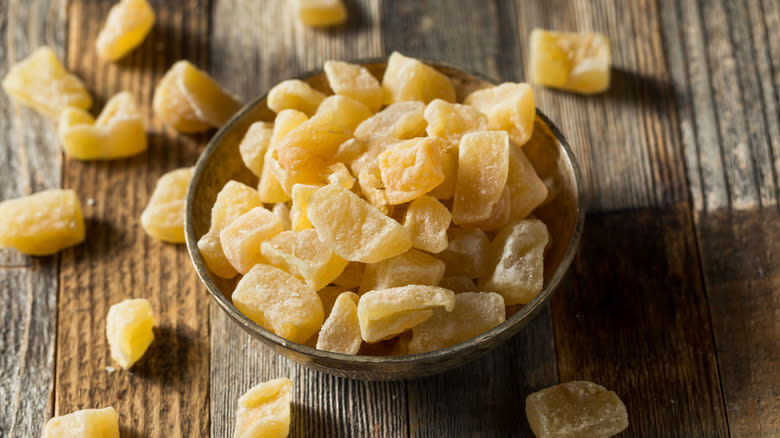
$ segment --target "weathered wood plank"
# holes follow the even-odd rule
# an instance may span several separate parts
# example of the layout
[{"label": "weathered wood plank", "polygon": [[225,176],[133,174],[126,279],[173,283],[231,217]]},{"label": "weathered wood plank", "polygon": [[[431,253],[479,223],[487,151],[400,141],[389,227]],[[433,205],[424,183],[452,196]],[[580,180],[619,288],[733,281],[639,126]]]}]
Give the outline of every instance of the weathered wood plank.
[{"label": "weathered wood plank", "polygon": [[[130,91],[135,96],[144,115],[149,137],[149,150],[130,159],[107,162],[82,162],[66,159],[64,165],[64,186],[76,189],[83,198],[94,199],[84,208],[88,231],[86,244],[62,256],[56,367],[55,414],[59,415],[83,408],[113,406],[120,412],[120,426],[123,436],[168,437],[207,436],[209,428],[208,391],[208,297],[193,272],[185,248],[155,241],[143,232],[138,219],[159,176],[170,169],[194,164],[206,137],[179,136],[153,117],[151,106],[154,85],[174,61],[185,57],[203,67],[208,61],[207,46],[209,1],[202,0],[175,7],[164,1],[150,2],[157,13],[157,23],[142,45],[121,61],[111,64],[97,59],[94,48],[95,38],[113,1],[72,1],[69,6],[68,67],[82,77],[96,97],[96,113],[106,100],[119,91]],[[155,340],[143,358],[129,371],[122,370],[111,359],[105,336],[105,319],[110,305],[135,296],[149,299],[155,312]],[[106,367],[118,367],[111,373]]]}]

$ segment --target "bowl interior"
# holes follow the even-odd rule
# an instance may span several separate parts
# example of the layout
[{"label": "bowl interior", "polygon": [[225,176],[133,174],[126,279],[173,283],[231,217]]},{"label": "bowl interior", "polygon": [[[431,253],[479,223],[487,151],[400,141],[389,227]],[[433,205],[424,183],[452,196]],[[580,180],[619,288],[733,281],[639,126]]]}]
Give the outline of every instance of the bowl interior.
[{"label": "bowl interior", "polygon": [[[266,95],[243,107],[214,137],[198,161],[187,195],[185,226],[187,245],[194,267],[214,299],[243,328],[285,356],[316,369],[333,374],[355,378],[378,380],[409,378],[437,373],[475,358],[517,333],[537,313],[552,294],[569,265],[576,249],[584,218],[579,170],[571,151],[560,133],[538,109],[532,138],[522,149],[550,190],[549,198],[533,213],[547,225],[551,238],[544,262],[544,289],[529,305],[510,308],[505,322],[493,329],[461,344],[432,352],[405,356],[357,356],[326,352],[295,343],[275,335],[250,320],[234,307],[230,298],[238,279],[227,280],[212,274],[205,265],[197,248],[197,240],[209,230],[211,209],[218,193],[230,179],[256,187],[258,180],[244,165],[239,154],[238,145],[251,124],[257,121],[273,121],[275,114],[266,106]],[[494,85],[477,75],[435,63],[429,63],[453,80],[459,102],[472,91]],[[332,94],[323,71],[302,74],[299,79],[328,94]],[[380,79],[386,65],[384,60],[360,62]]]}]

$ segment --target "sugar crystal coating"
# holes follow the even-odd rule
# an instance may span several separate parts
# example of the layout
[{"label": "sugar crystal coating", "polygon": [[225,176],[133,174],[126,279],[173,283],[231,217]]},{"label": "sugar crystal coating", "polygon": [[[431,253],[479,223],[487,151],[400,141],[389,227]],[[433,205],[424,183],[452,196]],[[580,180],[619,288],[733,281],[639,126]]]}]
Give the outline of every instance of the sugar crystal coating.
[{"label": "sugar crystal coating", "polygon": [[148,203],[141,215],[141,224],[148,235],[160,240],[173,243],[181,243],[185,242],[184,224],[186,191],[193,173],[193,168],[183,168],[171,171],[161,176],[157,183]]},{"label": "sugar crystal coating", "polygon": [[426,106],[424,113],[424,117],[427,123],[426,131],[429,136],[445,138],[454,141],[459,141],[463,134],[470,132],[483,131],[488,129],[487,117],[472,106],[451,103],[440,99],[435,99]]},{"label": "sugar crystal coating", "polygon": [[444,175],[441,162],[441,150],[437,140],[430,138],[419,138],[398,142],[377,156],[377,160],[383,184],[386,190],[386,195],[389,203],[395,205],[413,200],[430,191],[444,181]]},{"label": "sugar crystal coating", "polygon": [[114,61],[121,58],[143,42],[155,22],[155,15],[153,10],[146,0],[122,0],[110,9],[106,22],[96,39],[96,50],[99,57],[109,61]]},{"label": "sugar crystal coating", "polygon": [[239,398],[238,403],[239,407],[236,413],[236,424],[234,432],[234,438],[284,438],[288,436],[290,427],[291,407],[291,393],[293,382],[287,378],[280,378],[258,384],[249,390]]},{"label": "sugar crystal coating", "polygon": [[316,348],[327,351],[349,354],[356,354],[361,346],[362,340],[357,310],[357,304],[359,299],[358,295],[352,292],[343,292],[336,300],[328,317],[321,328],[316,346]]},{"label": "sugar crystal coating", "polygon": [[532,82],[547,86],[571,91],[584,94],[592,94],[601,92],[609,88],[610,78],[611,48],[608,38],[601,33],[583,32],[552,32],[539,29],[534,29],[531,34],[529,44],[530,49],[529,72]]},{"label": "sugar crystal coating", "polygon": [[277,216],[263,207],[256,207],[238,217],[220,231],[219,235],[221,244],[226,258],[237,272],[245,274],[257,263],[266,262],[266,258],[261,254],[261,245],[283,231],[283,227]]},{"label": "sugar crystal coating", "polygon": [[130,368],[135,362],[141,358],[154,339],[153,329],[154,325],[154,316],[150,302],[145,299],[127,299],[110,307],[106,321],[106,333],[112,357],[121,366],[126,369]]},{"label": "sugar crystal coating", "polygon": [[472,224],[489,218],[494,204],[499,200],[507,180],[509,159],[509,141],[506,131],[482,131],[464,135],[460,141],[456,187],[452,211],[454,224]]},{"label": "sugar crystal coating", "polygon": [[512,142],[518,146],[525,144],[531,136],[535,118],[535,107],[532,89],[527,83],[504,83],[497,86],[475,91],[466,98],[464,104],[473,106],[488,117],[488,129],[495,130],[506,130]]},{"label": "sugar crystal coating", "polygon": [[85,409],[77,411],[64,415],[51,418],[45,425],[42,432],[42,438],[119,438],[118,412],[112,407],[107,407],[102,409]]},{"label": "sugar crystal coating", "polygon": [[412,240],[412,247],[434,253],[438,253],[446,249],[448,245],[447,230],[450,225],[452,215],[446,207],[433,197],[424,195],[412,201],[409,206],[405,214],[403,225],[409,232]]}]

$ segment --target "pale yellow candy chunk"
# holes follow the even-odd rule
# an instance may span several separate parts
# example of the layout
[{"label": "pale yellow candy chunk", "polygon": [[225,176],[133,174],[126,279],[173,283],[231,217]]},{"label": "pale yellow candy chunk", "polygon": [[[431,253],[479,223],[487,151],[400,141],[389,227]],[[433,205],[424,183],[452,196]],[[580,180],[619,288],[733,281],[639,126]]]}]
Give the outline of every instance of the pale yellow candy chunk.
[{"label": "pale yellow candy chunk", "polygon": [[364,121],[374,114],[366,105],[359,101],[342,95],[331,95],[324,99],[322,103],[316,112],[317,115],[324,114],[330,114],[334,119],[338,119],[338,127],[352,132]]},{"label": "pale yellow candy chunk", "polygon": [[512,220],[519,220],[525,218],[529,214],[547,198],[548,190],[546,186],[537,174],[533,166],[524,153],[520,148],[510,148],[509,166],[507,186],[510,190],[510,199],[511,211],[510,216]]},{"label": "pale yellow candy chunk", "polygon": [[465,224],[472,224],[489,218],[494,204],[499,200],[504,189],[508,175],[509,151],[509,140],[506,131],[483,131],[464,135],[460,140],[456,188],[452,210],[453,222],[460,225]]},{"label": "pale yellow candy chunk", "polygon": [[82,81],[74,75],[70,74],[62,65],[53,50],[48,47],[40,47],[25,59],[13,65],[3,79],[2,86],[5,92],[14,99],[30,107],[46,117],[56,119],[66,107],[73,107],[85,110],[89,109],[92,103],[92,99]]},{"label": "pale yellow candy chunk", "polygon": [[236,424],[233,438],[284,438],[288,436],[290,427],[291,407],[291,390],[294,382],[287,378],[279,378],[256,385],[239,398],[238,403],[239,407],[236,413]]},{"label": "pale yellow candy chunk", "polygon": [[326,61],[324,65],[324,70],[331,88],[336,94],[345,96],[360,102],[367,106],[373,112],[379,111],[383,103],[383,90],[378,80],[365,68],[359,65],[336,61]]},{"label": "pale yellow candy chunk", "polygon": [[589,438],[594,437],[605,438],[618,434],[629,426],[627,411],[623,403],[616,394],[600,385],[586,381],[572,381],[547,388],[529,395],[526,399],[526,413],[530,427],[537,438]]},{"label": "pale yellow candy chunk", "polygon": [[193,168],[183,168],[171,171],[161,176],[157,183],[148,203],[141,216],[141,224],[148,235],[160,240],[173,243],[181,243],[185,242],[184,224],[186,191],[193,173]]},{"label": "pale yellow candy chunk", "polygon": [[143,42],[155,22],[155,15],[153,10],[146,0],[122,0],[110,9],[106,22],[96,39],[96,50],[99,57],[105,60],[114,61],[121,58]]},{"label": "pale yellow candy chunk", "polygon": [[331,184],[317,190],[309,199],[307,214],[319,237],[326,245],[343,258],[352,261],[360,261],[366,263],[374,263],[403,253],[411,249],[411,239],[407,230],[397,222],[383,214],[367,202],[348,190],[336,184]]},{"label": "pale yellow candy chunk", "polygon": [[491,292],[466,292],[455,295],[455,307],[450,313],[440,309],[435,309],[431,318],[416,326],[412,329],[413,337],[408,346],[408,354],[414,354],[432,351],[458,344],[481,334],[502,323],[505,319],[505,307],[503,298],[499,294]]},{"label": "pale yellow candy chunk", "polygon": [[443,307],[447,312],[452,311],[455,304],[455,295],[452,291],[435,286],[417,285],[405,286],[367,292],[361,296],[358,305],[358,314],[363,341],[376,342],[390,338],[411,328],[431,317],[435,308]]},{"label": "pale yellow candy chunk", "polygon": [[264,163],[265,154],[271,142],[273,131],[273,124],[268,122],[254,122],[249,128],[239,145],[239,152],[244,163],[257,177],[261,176]]},{"label": "pale yellow candy chunk", "polygon": [[417,138],[397,143],[378,155],[377,160],[386,194],[389,203],[394,205],[410,201],[417,198],[430,191],[444,181],[445,176],[442,169],[441,158],[441,150],[437,140],[430,138]]},{"label": "pale yellow candy chunk", "polygon": [[459,152],[457,147],[450,148],[445,145],[441,153],[442,170],[445,176],[444,181],[435,188],[429,192],[429,195],[437,199],[445,200],[453,197],[455,193],[457,181],[458,163],[458,158]]},{"label": "pale yellow candy chunk", "polygon": [[429,136],[446,138],[452,141],[458,141],[463,134],[470,132],[483,131],[488,129],[487,117],[472,106],[450,103],[440,99],[435,99],[426,106],[424,113],[424,117],[427,123],[426,131]]},{"label": "pale yellow candy chunk", "polygon": [[285,109],[292,109],[300,111],[309,116],[313,115],[326,96],[321,92],[314,89],[308,84],[300,80],[294,79],[283,81],[272,88],[268,93],[267,102],[268,108],[277,113]]},{"label": "pale yellow candy chunk", "polygon": [[236,308],[257,324],[279,336],[297,343],[304,343],[319,330],[324,320],[324,312],[320,298],[313,289],[301,280],[277,267],[261,263],[254,266],[239,282],[231,297]]},{"label": "pale yellow candy chunk", "polygon": [[387,137],[392,137],[400,140],[423,136],[425,135],[426,123],[424,116],[425,106],[422,102],[414,101],[406,101],[392,104],[364,121],[354,130],[355,138],[361,141],[366,142]]},{"label": "pale yellow candy chunk", "polygon": [[527,304],[542,290],[544,269],[544,252],[549,240],[548,230],[544,223],[535,219],[528,219],[510,225],[501,230],[490,245],[490,263],[493,272],[479,279],[478,285],[481,289],[499,292],[504,298],[506,305]]},{"label": "pale yellow candy chunk", "polygon": [[479,292],[475,282],[470,278],[466,276],[449,276],[447,277],[443,277],[439,283],[439,286],[451,290],[457,294],[464,292]]},{"label": "pale yellow candy chunk", "polygon": [[66,154],[73,158],[84,160],[95,160],[123,158],[141,153],[147,148],[147,140],[144,123],[140,112],[132,95],[127,92],[121,92],[110,99],[97,119],[93,120],[91,116],[83,110],[70,107],[65,109],[59,118],[58,135]]},{"label": "pale yellow candy chunk", "polygon": [[315,230],[310,229],[299,231],[289,231],[283,232],[264,242],[260,245],[262,253],[268,260],[272,264],[283,269],[288,272],[301,278],[312,288],[316,291],[326,286],[342,273],[348,262],[336,254],[319,239]]},{"label": "pale yellow candy chunk", "polygon": [[341,0],[296,0],[296,9],[299,20],[305,25],[315,27],[325,27],[338,25],[344,23],[347,19],[347,12],[346,8]]},{"label": "pale yellow candy chunk", "polygon": [[347,189],[351,190],[354,186],[355,182],[355,178],[354,178],[345,164],[341,162],[337,162],[327,167],[325,171],[325,178],[329,184],[337,184]]},{"label": "pale yellow candy chunk", "polygon": [[353,289],[358,288],[362,279],[366,264],[359,262],[350,261],[340,276],[333,280],[333,284],[348,289]]},{"label": "pale yellow candy chunk", "polygon": [[292,207],[290,211],[291,226],[293,231],[299,231],[313,227],[307,216],[307,206],[310,196],[323,185],[317,185],[297,184],[293,186],[292,195]]},{"label": "pale yellow candy chunk", "polygon": [[389,58],[382,82],[382,86],[385,93],[385,103],[389,104],[402,101],[417,100],[426,104],[437,98],[450,102],[455,102],[455,93],[453,85],[449,78],[431,67],[416,59],[404,56],[397,52],[393,52]]},{"label": "pale yellow candy chunk", "polygon": [[552,32],[539,29],[534,29],[531,34],[529,43],[530,51],[529,72],[532,82],[543,85],[584,94],[592,94],[601,92],[608,89],[610,81],[611,50],[608,38],[601,33],[583,32]]},{"label": "pale yellow candy chunk", "polygon": [[367,144],[355,138],[351,138],[340,145],[334,156],[334,161],[341,162],[348,166],[355,160],[367,151]]},{"label": "pale yellow candy chunk", "polygon": [[498,201],[492,206],[490,216],[484,220],[469,225],[486,231],[501,228],[509,223],[512,218],[511,215],[511,191],[508,185],[506,185]]},{"label": "pale yellow candy chunk", "polygon": [[20,198],[0,202],[0,248],[7,248],[12,247],[24,254],[37,255],[46,255],[53,254],[65,248],[76,245],[85,239],[85,228],[78,196],[73,190],[51,189]]},{"label": "pale yellow candy chunk", "polygon": [[292,229],[291,228],[290,208],[287,204],[283,202],[279,202],[274,204],[272,211],[279,220],[282,226],[284,231],[288,231]]},{"label": "pale yellow candy chunk", "polygon": [[329,316],[335,303],[337,298],[343,293],[349,291],[343,287],[337,286],[327,286],[317,291],[317,292],[320,297],[323,307],[326,318]]},{"label": "pale yellow candy chunk", "polygon": [[265,242],[283,231],[283,227],[277,216],[270,211],[262,207],[255,207],[234,220],[219,233],[221,245],[226,258],[237,272],[245,275],[256,263],[265,263],[266,261],[261,252],[261,244]]},{"label": "pale yellow candy chunk", "polygon": [[270,144],[266,150],[263,163],[262,172],[259,176],[258,191],[264,203],[286,202],[290,200],[290,196],[284,191],[274,173],[271,169],[271,152],[290,131],[304,122],[309,119],[307,115],[299,111],[290,109],[286,109],[278,113],[274,123],[273,131]]},{"label": "pale yellow candy chunk", "polygon": [[316,349],[346,354],[355,354],[359,351],[362,341],[360,326],[358,316],[357,304],[359,299],[358,295],[352,292],[343,292],[336,300],[328,317],[321,328],[316,345]]},{"label": "pale yellow candy chunk", "polygon": [[464,229],[452,228],[448,232],[448,237],[449,241],[448,246],[445,250],[437,254],[437,258],[445,262],[446,268],[446,275],[451,276],[465,276],[471,278],[480,278],[485,273],[488,255],[488,247],[490,243],[486,234],[482,230],[475,228],[468,228]]},{"label": "pale yellow candy chunk", "polygon": [[412,247],[434,253],[438,253],[447,248],[448,242],[446,233],[451,221],[451,214],[446,207],[433,197],[424,195],[412,201],[407,210],[404,219],[403,226],[409,231],[412,241]]},{"label": "pale yellow candy chunk", "polygon": [[119,438],[118,412],[112,407],[107,407],[102,409],[86,409],[77,411],[64,415],[51,418],[45,425],[42,432],[42,438]]},{"label": "pale yellow candy chunk", "polygon": [[154,324],[154,316],[150,302],[145,299],[127,299],[110,307],[106,322],[106,333],[112,357],[121,367],[128,369],[141,358],[151,344],[154,338],[153,330]]},{"label": "pale yellow candy chunk", "polygon": [[371,205],[378,209],[381,213],[387,215],[389,212],[389,201],[383,184],[381,180],[381,176],[379,168],[375,162],[369,162],[359,171],[358,178],[358,182],[361,194],[369,201]]},{"label": "pale yellow candy chunk", "polygon": [[492,130],[506,130],[512,142],[518,146],[524,145],[531,136],[535,118],[535,107],[532,89],[527,83],[504,83],[494,87],[475,91],[466,98],[464,104],[473,106],[488,117],[488,128]]},{"label": "pale yellow candy chunk", "polygon": [[359,292],[363,293],[372,290],[385,289],[412,284],[437,286],[445,273],[445,264],[441,261],[426,253],[413,249],[403,254],[375,263],[366,265]]}]

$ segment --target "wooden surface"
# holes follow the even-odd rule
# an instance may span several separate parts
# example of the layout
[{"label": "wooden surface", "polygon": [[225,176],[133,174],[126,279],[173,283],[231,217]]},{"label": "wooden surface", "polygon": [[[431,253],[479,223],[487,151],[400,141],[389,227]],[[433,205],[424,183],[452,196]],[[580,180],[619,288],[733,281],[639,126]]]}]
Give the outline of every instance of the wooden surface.
[{"label": "wooden surface", "polygon": [[[442,0],[349,0],[349,24],[338,29],[312,30],[297,24],[288,1],[221,0],[151,1],[159,20],[145,42],[122,61],[111,65],[95,58],[93,43],[112,1],[84,0],[0,0],[0,74],[41,44],[51,45],[84,81],[96,99],[95,112],[117,91],[131,91],[142,107],[149,130],[150,150],[129,160],[87,164],[62,156],[52,123],[0,93],[0,197],[6,199],[61,185],[79,191],[88,225],[88,241],[55,257],[31,258],[0,249],[0,431],[1,437],[37,437],[46,418],[83,408],[112,405],[119,410],[123,437],[231,437],[237,396],[259,381],[284,375],[295,379],[292,436],[531,436],[523,413],[526,394],[562,380],[590,379],[616,391],[627,404],[631,425],[622,437],[780,437],[780,223],[778,179],[780,167],[780,3],[774,0],[654,1],[470,0],[456,3]],[[481,360],[438,376],[402,382],[366,383],[317,374],[277,356],[237,328],[212,302],[195,276],[183,247],[159,243],[143,234],[137,221],[159,174],[194,163],[210,135],[180,136],[153,117],[150,104],[155,83],[175,60],[185,58],[210,72],[221,84],[247,101],[293,74],[319,67],[324,60],[381,56],[394,51],[449,62],[500,80],[524,81],[528,34],[534,27],[605,32],[614,44],[611,90],[599,96],[585,97],[534,87],[537,104],[565,133],[582,166],[590,208],[582,246],[570,273],[548,307],[518,336]],[[111,363],[103,331],[108,306],[129,296],[150,298],[159,325],[150,351],[132,371],[106,371]]]}]

